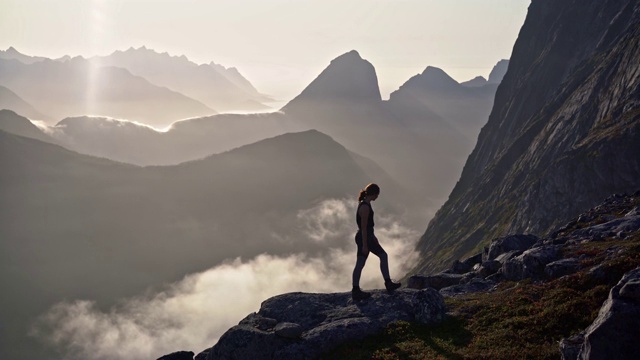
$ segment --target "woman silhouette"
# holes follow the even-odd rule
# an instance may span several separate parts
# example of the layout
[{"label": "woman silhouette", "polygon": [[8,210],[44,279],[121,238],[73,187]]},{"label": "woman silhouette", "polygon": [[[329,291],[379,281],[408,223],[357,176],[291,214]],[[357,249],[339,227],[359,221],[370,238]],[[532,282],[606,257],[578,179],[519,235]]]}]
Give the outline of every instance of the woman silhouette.
[{"label": "woman silhouette", "polygon": [[381,246],[374,233],[374,212],[371,206],[371,201],[375,201],[378,197],[380,193],[380,189],[378,185],[371,183],[366,186],[364,190],[361,190],[358,199],[359,204],[356,213],[356,222],[358,226],[358,230],[355,237],[355,241],[357,245],[357,261],[353,272],[352,285],[353,283],[352,296],[353,300],[357,301],[369,298],[371,294],[361,290],[359,284],[361,273],[370,252],[379,257],[380,261],[380,269],[385,282],[385,287],[390,294],[402,284],[393,282],[390,277],[388,263],[388,255]]}]

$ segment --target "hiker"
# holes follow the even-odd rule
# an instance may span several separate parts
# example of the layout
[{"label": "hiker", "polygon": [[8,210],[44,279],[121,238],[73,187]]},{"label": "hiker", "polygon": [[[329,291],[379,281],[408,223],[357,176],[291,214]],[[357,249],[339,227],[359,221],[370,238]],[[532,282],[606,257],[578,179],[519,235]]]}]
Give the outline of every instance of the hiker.
[{"label": "hiker", "polygon": [[359,192],[358,202],[359,202],[356,213],[356,221],[358,228],[355,238],[357,246],[357,259],[353,274],[352,282],[353,286],[352,293],[352,297],[354,301],[363,300],[368,298],[372,295],[361,290],[359,284],[361,273],[370,252],[379,257],[380,261],[380,269],[385,282],[385,286],[389,295],[402,284],[393,282],[390,277],[388,263],[388,255],[381,246],[374,233],[374,212],[371,206],[371,201],[375,201],[378,197],[380,193],[380,189],[378,185],[371,183]]}]

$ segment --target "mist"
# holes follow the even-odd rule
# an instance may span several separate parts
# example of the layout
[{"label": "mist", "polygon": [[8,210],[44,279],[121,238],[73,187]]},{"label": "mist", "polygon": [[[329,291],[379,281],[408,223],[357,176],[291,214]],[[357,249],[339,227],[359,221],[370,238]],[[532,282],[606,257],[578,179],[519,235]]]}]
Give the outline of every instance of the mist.
[{"label": "mist", "polygon": [[[180,350],[201,351],[215,344],[221,335],[247,315],[258,310],[261,302],[274,295],[295,291],[310,292],[343,292],[351,290],[351,274],[355,261],[354,225],[355,201],[345,199],[328,199],[311,208],[300,211],[297,217],[297,228],[304,230],[301,241],[311,241],[328,245],[324,251],[312,255],[297,253],[286,256],[262,254],[249,259],[235,258],[202,272],[187,275],[182,280],[165,286],[162,290],[125,299],[109,309],[100,309],[100,304],[90,299],[80,299],[58,303],[41,316],[30,333],[62,352],[66,358],[95,360],[112,359],[149,359]],[[400,219],[376,214],[376,234],[389,256],[391,275],[396,278],[403,276],[416,260],[415,243],[419,236],[417,232],[406,227]],[[383,288],[378,259],[371,254],[362,275],[361,286],[365,289]]]}]

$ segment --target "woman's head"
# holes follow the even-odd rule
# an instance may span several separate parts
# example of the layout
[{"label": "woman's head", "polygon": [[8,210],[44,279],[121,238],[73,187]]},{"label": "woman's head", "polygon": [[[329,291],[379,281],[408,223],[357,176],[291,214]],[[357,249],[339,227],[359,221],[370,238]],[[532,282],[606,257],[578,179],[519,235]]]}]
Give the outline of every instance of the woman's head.
[{"label": "woman's head", "polygon": [[373,183],[369,183],[363,190],[361,190],[359,194],[358,201],[360,201],[364,200],[366,196],[375,196],[380,194],[380,188],[377,184]]}]

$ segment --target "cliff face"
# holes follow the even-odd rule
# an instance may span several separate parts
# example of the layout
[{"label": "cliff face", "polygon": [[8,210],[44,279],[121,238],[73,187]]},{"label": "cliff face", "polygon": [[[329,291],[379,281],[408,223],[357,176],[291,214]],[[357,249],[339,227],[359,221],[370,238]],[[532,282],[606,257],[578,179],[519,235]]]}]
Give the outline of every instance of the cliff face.
[{"label": "cliff face", "polygon": [[476,147],[466,162],[462,175],[446,203],[434,217],[419,244],[424,259],[415,271],[438,270],[448,266],[452,261],[480,248],[493,238],[514,233],[544,233],[616,192],[633,192],[640,187],[640,2],[629,0],[584,1],[572,0],[553,1],[534,0],[515,44],[507,72],[497,91],[493,108],[487,124],[480,133]]}]

